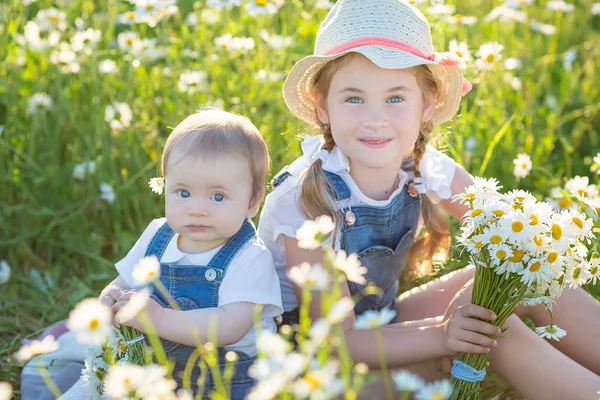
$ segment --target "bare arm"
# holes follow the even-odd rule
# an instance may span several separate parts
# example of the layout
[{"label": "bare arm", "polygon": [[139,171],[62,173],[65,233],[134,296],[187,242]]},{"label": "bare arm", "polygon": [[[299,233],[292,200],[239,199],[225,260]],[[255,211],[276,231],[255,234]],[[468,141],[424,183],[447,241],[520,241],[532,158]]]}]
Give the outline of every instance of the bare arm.
[{"label": "bare arm", "polygon": [[253,325],[254,308],[257,304],[245,302],[238,302],[214,308],[208,308],[185,311],[180,311],[169,309],[165,309],[160,321],[157,321],[157,334],[162,338],[191,346],[197,345],[197,335],[202,343],[211,341],[218,347],[234,344],[240,340],[249,332]]},{"label": "bare arm", "polygon": [[[224,305],[224,306],[181,311],[165,308],[150,298],[146,307],[146,311],[151,320],[152,326],[159,337],[178,343],[193,346],[211,341],[218,347],[234,344],[243,338],[250,330],[254,323],[254,315],[255,307],[259,307],[261,312],[264,306],[248,302],[238,302]],[[135,292],[131,291],[121,295],[112,307],[113,314],[117,314],[131,299]],[[137,317],[123,322],[124,325],[130,326],[143,332],[148,330]]]}]

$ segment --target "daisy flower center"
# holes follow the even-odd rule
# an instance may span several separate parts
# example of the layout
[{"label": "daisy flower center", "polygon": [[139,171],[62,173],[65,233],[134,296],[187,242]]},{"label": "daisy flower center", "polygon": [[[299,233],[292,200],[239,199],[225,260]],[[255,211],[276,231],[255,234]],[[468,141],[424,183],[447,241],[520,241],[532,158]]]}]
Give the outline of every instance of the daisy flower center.
[{"label": "daisy flower center", "polygon": [[487,55],[485,59],[487,61],[485,62],[492,63],[495,59],[495,54],[491,53]]},{"label": "daisy flower center", "polygon": [[501,237],[498,235],[494,235],[490,237],[490,242],[494,244],[498,244],[502,242],[502,237]]},{"label": "daisy flower center", "polygon": [[481,241],[479,241],[475,243],[475,248],[481,248],[483,246],[483,242]]},{"label": "daisy flower center", "polygon": [[312,373],[308,373],[303,379],[310,387],[314,389],[320,387],[321,383],[318,376],[316,374]]},{"label": "daisy flower center", "polygon": [[506,254],[507,255],[505,251],[503,250],[499,250],[496,252],[496,256],[500,259],[502,259],[506,258]]},{"label": "daisy flower center", "polygon": [[439,392],[432,393],[431,400],[442,400],[446,398],[443,394]]},{"label": "daisy flower center", "polygon": [[471,213],[471,217],[475,217],[481,214],[482,214],[483,210],[481,209],[476,209]]},{"label": "daisy flower center", "polygon": [[95,319],[90,320],[88,326],[89,329],[91,330],[96,329],[99,325],[100,323],[98,319],[97,318],[93,318]]},{"label": "daisy flower center", "polygon": [[537,216],[533,214],[531,214],[530,219],[531,220],[530,225],[534,226],[538,224],[539,220]]},{"label": "daisy flower center", "polygon": [[582,220],[576,217],[573,217],[572,219],[573,223],[579,227],[581,229],[583,229],[583,225],[584,227]]},{"label": "daisy flower center", "polygon": [[555,251],[554,251],[550,253],[548,257],[548,261],[551,263],[555,262],[558,258],[558,253]]},{"label": "daisy flower center", "polygon": [[580,196],[587,196],[587,191],[584,189],[578,189],[577,192]]},{"label": "daisy flower center", "polygon": [[552,233],[552,236],[554,240],[559,240],[562,236],[562,230],[560,226],[556,224],[553,224],[551,229]]},{"label": "daisy flower center", "polygon": [[[126,18],[129,20],[135,19],[135,12],[131,11],[126,14]],[[131,45],[129,42],[131,41],[128,41],[128,44]]]},{"label": "daisy flower center", "polygon": [[513,255],[508,259],[512,262],[519,262],[522,260],[524,253],[523,251],[519,250],[513,250]]},{"label": "daisy flower center", "polygon": [[513,232],[519,232],[523,230],[523,223],[520,221],[516,221],[512,223],[511,228]]},{"label": "daisy flower center", "polygon": [[457,50],[456,52],[455,50],[455,53],[458,57],[462,58],[463,56],[462,52]]},{"label": "daisy flower center", "polygon": [[541,237],[539,238],[536,236],[534,236],[534,241],[537,246],[542,246],[543,242],[542,238]]},{"label": "daisy flower center", "polygon": [[572,276],[575,280],[579,279],[579,278],[581,274],[581,269],[580,267],[576,267],[573,272]]},{"label": "daisy flower center", "polygon": [[536,272],[541,268],[541,264],[540,262],[536,262],[532,264],[529,269],[532,272]]},{"label": "daisy flower center", "polygon": [[558,203],[561,208],[566,208],[570,207],[573,203],[572,200],[568,199],[561,199]]}]

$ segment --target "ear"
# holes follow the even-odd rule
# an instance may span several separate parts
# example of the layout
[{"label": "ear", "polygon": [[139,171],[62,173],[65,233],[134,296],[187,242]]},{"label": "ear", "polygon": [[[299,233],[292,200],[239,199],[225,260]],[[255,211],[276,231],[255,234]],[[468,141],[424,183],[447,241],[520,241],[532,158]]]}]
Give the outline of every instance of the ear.
[{"label": "ear", "polygon": [[317,116],[321,123],[325,124],[329,124],[329,118],[327,108],[326,98],[324,98],[321,94],[316,91],[314,93],[315,105]]},{"label": "ear", "polygon": [[424,100],[422,117],[422,121],[425,122],[430,121],[433,117],[435,110],[435,104],[436,102],[434,97],[432,96],[425,96]]},{"label": "ear", "polygon": [[259,193],[250,200],[247,216],[250,219],[256,216],[260,207],[260,205],[262,202],[264,198],[264,191],[262,191]]}]

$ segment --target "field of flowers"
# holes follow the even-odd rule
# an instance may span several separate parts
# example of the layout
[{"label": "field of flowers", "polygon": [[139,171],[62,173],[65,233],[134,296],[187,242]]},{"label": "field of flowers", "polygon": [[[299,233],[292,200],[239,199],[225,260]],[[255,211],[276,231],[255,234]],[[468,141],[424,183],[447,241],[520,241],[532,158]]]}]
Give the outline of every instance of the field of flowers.
[{"label": "field of flowers", "polygon": [[[299,138],[308,129],[287,110],[281,95],[282,80],[295,61],[311,53],[316,31],[332,2],[324,0],[142,0],[97,2],[90,0],[13,0],[0,3],[0,299],[0,381],[10,381],[18,395],[20,365],[11,358],[23,340],[37,335],[48,324],[64,318],[81,298],[96,296],[104,285],[115,276],[114,263],[124,255],[150,220],[163,214],[162,199],[151,192],[146,182],[156,174],[162,147],[172,127],[200,107],[211,106],[249,116],[269,142],[273,174],[300,154]],[[600,213],[600,73],[600,3],[589,0],[573,2],[537,0],[477,1],[413,0],[431,22],[435,50],[454,52],[464,60],[464,74],[475,86],[463,101],[458,117],[436,129],[442,148],[474,175],[497,178],[506,190],[522,188],[560,208],[570,207],[578,195]],[[440,273],[465,264],[467,260],[453,259]],[[587,288],[600,299],[600,283]]]}]

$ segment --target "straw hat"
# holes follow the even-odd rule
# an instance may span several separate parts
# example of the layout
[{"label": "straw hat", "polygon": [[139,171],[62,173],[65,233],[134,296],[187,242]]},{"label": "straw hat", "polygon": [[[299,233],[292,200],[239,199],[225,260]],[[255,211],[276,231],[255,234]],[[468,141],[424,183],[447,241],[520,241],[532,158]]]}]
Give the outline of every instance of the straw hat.
[{"label": "straw hat", "polygon": [[451,119],[458,109],[461,97],[470,90],[471,85],[463,76],[459,66],[461,59],[452,53],[434,53],[429,24],[421,12],[403,0],[338,0],[321,24],[316,37],[314,55],[303,58],[293,66],[283,86],[283,96],[288,107],[296,116],[310,124],[317,125],[313,96],[313,85],[315,76],[328,62],[351,52],[361,53],[379,67],[389,69],[399,69],[426,64],[431,71],[439,84],[440,94],[436,104],[432,123],[436,125]]}]

